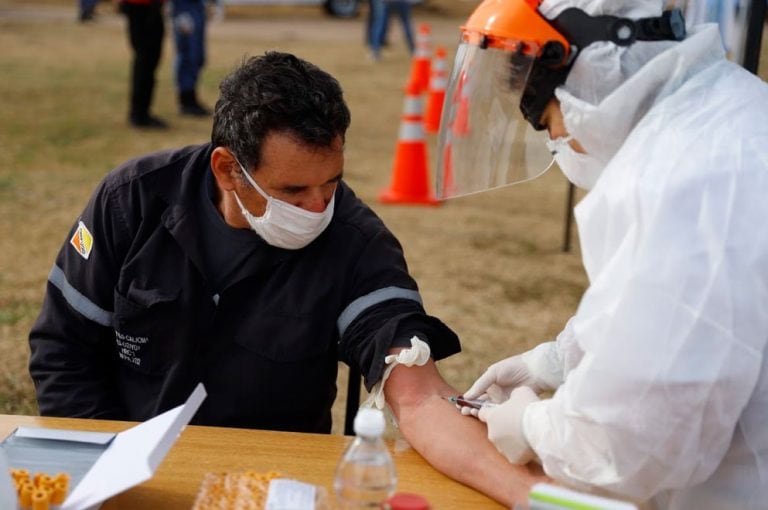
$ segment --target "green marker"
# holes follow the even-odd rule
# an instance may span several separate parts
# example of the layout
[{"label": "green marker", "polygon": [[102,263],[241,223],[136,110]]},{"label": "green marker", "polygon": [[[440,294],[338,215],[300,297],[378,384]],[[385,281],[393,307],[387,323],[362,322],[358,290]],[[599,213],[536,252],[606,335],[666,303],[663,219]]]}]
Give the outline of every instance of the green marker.
[{"label": "green marker", "polygon": [[529,510],[637,510],[636,505],[630,503],[584,493],[548,484],[539,483],[534,485],[529,494]]}]

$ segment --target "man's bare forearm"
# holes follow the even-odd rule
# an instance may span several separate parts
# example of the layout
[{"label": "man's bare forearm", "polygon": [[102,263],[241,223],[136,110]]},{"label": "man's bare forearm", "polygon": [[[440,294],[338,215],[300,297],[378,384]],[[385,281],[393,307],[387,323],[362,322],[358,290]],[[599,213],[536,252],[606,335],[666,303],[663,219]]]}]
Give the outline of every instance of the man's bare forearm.
[{"label": "man's bare forearm", "polygon": [[441,397],[457,394],[440,376],[434,364],[430,363],[422,367],[395,367],[385,386],[386,398],[396,417],[403,436],[431,465],[448,476],[485,494],[508,507],[527,501],[527,495],[533,483],[548,480],[536,466],[518,466],[510,464],[496,449],[487,438],[485,425],[475,418],[463,416],[453,404]]}]

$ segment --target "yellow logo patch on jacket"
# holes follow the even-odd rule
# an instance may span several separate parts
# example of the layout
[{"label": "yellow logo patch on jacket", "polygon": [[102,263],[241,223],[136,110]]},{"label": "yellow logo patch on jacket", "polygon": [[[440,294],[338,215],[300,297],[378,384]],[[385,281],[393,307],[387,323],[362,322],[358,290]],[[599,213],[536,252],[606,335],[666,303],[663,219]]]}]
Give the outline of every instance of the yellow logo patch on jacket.
[{"label": "yellow logo patch on jacket", "polygon": [[93,244],[93,236],[82,221],[80,221],[78,227],[70,240],[70,243],[75,249],[84,259],[88,259],[92,250]]}]

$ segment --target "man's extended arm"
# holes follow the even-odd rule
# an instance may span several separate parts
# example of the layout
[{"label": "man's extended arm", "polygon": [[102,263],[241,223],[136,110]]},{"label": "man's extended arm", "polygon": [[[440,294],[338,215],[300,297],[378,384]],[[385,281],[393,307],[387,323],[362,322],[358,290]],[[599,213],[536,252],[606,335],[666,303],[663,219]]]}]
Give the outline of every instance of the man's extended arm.
[{"label": "man's extended arm", "polygon": [[410,367],[399,365],[394,368],[384,387],[386,400],[398,421],[400,430],[405,439],[433,466],[450,477],[483,493],[509,507],[517,503],[525,503],[530,489],[534,483],[547,480],[537,465],[521,466],[512,465],[501,455],[487,438],[485,425],[476,419],[462,415],[453,404],[442,398],[458,394],[442,379],[432,359],[423,366]]}]

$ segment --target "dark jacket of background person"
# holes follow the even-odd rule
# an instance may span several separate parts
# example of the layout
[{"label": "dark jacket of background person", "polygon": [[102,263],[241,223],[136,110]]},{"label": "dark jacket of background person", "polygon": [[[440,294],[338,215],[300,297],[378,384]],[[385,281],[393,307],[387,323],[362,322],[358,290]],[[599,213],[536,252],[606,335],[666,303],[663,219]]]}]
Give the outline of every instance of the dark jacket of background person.
[{"label": "dark jacket of background person", "polygon": [[[384,356],[393,345],[406,345],[414,333],[430,343],[434,360],[459,351],[458,337],[440,321],[425,314],[414,280],[409,275],[400,244],[375,214],[343,182],[337,187],[335,215],[326,231],[302,250],[283,250],[268,245],[252,231],[238,231],[253,238],[253,250],[234,274],[215,284],[206,257],[203,210],[212,146],[208,144],[150,155],[122,165],[103,180],[69,234],[51,272],[42,311],[30,334],[31,356],[30,369],[36,388],[41,414],[142,421],[181,403],[199,381],[205,384],[209,395],[193,421],[201,424],[318,432],[330,432],[338,358],[362,370],[368,389],[381,378]],[[87,251],[87,235],[80,225],[84,225],[94,240]]]}]

